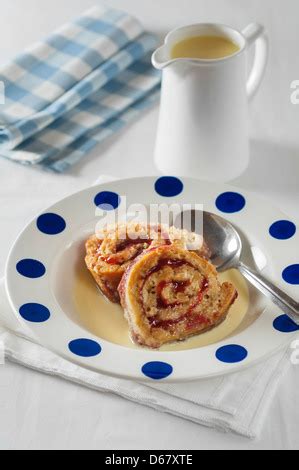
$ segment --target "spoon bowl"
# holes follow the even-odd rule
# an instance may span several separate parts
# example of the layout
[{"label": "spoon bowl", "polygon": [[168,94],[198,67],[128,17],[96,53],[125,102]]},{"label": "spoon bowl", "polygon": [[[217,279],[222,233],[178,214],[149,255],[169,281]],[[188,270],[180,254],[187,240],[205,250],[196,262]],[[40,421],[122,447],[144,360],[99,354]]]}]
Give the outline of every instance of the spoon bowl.
[{"label": "spoon bowl", "polygon": [[[186,228],[191,231],[197,233],[198,227],[202,228],[200,235],[202,235],[210,251],[210,261],[216,268],[218,273],[233,268],[238,269],[243,275],[250,282],[273,302],[281,308],[295,323],[299,324],[299,303],[293,299],[267,279],[259,272],[245,265],[240,259],[242,252],[242,242],[239,233],[230,222],[218,215],[206,211],[194,210],[190,210],[181,212],[174,221],[174,225],[178,228]],[[186,227],[184,223],[187,220],[190,227]]]},{"label": "spoon bowl", "polygon": [[221,272],[236,266],[239,261],[242,249],[242,241],[237,231],[232,224],[227,221],[223,218],[215,214],[206,211],[190,210],[187,215],[184,211],[184,216],[187,216],[191,223],[191,227],[196,227],[196,218],[201,217],[202,223],[202,235],[209,248],[210,254],[210,260],[219,272]]}]

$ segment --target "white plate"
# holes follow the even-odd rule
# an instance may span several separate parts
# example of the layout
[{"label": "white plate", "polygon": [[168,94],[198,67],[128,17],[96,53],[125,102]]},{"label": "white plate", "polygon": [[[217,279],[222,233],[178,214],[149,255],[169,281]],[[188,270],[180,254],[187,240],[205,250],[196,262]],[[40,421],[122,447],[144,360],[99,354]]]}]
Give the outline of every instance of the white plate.
[{"label": "white plate", "polygon": [[177,351],[154,351],[140,348],[133,349],[117,345],[95,336],[74,321],[68,307],[71,295],[75,248],[92,232],[98,219],[95,214],[96,204],[103,200],[119,206],[116,210],[122,209],[125,197],[127,206],[133,203],[193,203],[204,204],[204,209],[222,215],[235,224],[242,232],[257,264],[265,268],[268,275],[282,288],[298,299],[299,272],[298,233],[294,224],[278,210],[254,195],[231,187],[184,178],[180,180],[172,177],[148,177],[123,180],[92,187],[75,194],[55,204],[31,222],[19,236],[10,252],[6,268],[6,285],[9,298],[18,318],[28,326],[38,342],[71,361],[105,374],[139,380],[184,381],[234,372],[262,360],[290,341],[295,333],[295,327],[276,306],[266,303],[266,308],[249,326],[218,343],[196,349]]}]

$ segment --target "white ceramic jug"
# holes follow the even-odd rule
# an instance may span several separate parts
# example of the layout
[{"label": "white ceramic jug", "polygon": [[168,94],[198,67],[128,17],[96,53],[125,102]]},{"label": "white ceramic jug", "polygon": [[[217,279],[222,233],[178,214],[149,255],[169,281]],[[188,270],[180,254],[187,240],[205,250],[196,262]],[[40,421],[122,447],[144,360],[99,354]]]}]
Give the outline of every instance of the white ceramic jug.
[{"label": "white ceramic jug", "polygon": [[[153,53],[152,62],[155,67],[163,70],[160,112],[155,152],[155,161],[159,170],[166,174],[198,177],[202,179],[218,181],[226,181],[237,177],[247,168],[249,158],[248,121],[248,101],[255,93],[263,77],[268,55],[267,38],[263,27],[258,24],[250,24],[241,32],[220,24],[196,24],[176,29],[168,34],[163,45]],[[218,59],[205,59],[171,58],[171,50],[174,44],[186,38],[201,35],[214,35],[227,37],[240,47],[235,54]],[[256,44],[252,71],[247,79],[247,48],[254,43]]]}]

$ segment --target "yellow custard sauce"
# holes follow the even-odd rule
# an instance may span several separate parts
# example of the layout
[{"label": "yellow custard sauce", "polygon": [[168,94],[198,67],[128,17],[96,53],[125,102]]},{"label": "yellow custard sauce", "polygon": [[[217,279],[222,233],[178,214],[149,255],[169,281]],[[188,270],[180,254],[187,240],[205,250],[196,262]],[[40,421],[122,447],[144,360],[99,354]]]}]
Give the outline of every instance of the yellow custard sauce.
[{"label": "yellow custard sauce", "polygon": [[239,46],[229,39],[221,36],[193,36],[195,37],[190,37],[178,42],[172,47],[171,54],[171,59],[180,58],[214,59],[226,57],[235,53],[239,50]]},{"label": "yellow custard sauce", "polygon": [[[86,329],[98,337],[111,342],[117,344],[131,348],[140,348],[133,343],[129,336],[128,326],[124,316],[123,310],[120,305],[109,302],[100,293],[95,282],[83,263],[76,270],[73,300],[76,312],[76,321]],[[228,281],[234,284],[239,294],[237,299],[230,309],[225,321],[213,329],[202,334],[190,338],[184,341],[165,345],[159,350],[170,351],[177,351],[198,348],[215,343],[231,335],[241,324],[248,310],[249,302],[249,294],[247,283],[238,271],[234,270],[230,270],[219,275],[220,282]]]}]

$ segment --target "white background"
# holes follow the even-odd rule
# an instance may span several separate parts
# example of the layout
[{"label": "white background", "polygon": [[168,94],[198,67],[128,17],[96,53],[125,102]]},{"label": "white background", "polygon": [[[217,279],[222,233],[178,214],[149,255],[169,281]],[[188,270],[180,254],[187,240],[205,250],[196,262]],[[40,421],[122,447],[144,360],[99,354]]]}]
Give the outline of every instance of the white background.
[{"label": "white background", "polygon": [[[0,448],[38,448],[163,449],[215,449],[222,448],[253,449],[276,448],[299,449],[299,368],[293,367],[284,379],[272,404],[260,440],[252,441],[236,436],[223,434],[134,404],[112,395],[97,393],[52,377],[45,376],[9,363],[0,367]],[[242,30],[250,21],[258,21],[265,25],[269,34],[271,50],[269,63],[264,81],[250,108],[251,132],[251,161],[248,170],[234,184],[266,196],[290,216],[299,219],[299,106],[290,103],[290,83],[299,77],[299,0],[108,0],[106,4],[126,10],[136,15],[146,27],[163,37],[168,30],[184,24],[206,21],[216,21],[226,23]],[[4,272],[5,262],[10,245],[22,227],[35,213],[61,197],[91,184],[102,173],[123,176],[156,174],[152,157],[157,118],[157,107],[90,155],[67,175],[53,175],[25,167],[0,159],[0,274]],[[7,61],[24,48],[97,2],[97,0],[1,0],[0,33],[0,63]]]}]

